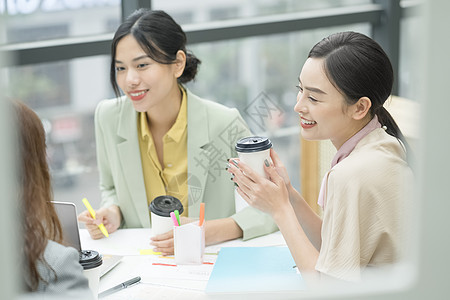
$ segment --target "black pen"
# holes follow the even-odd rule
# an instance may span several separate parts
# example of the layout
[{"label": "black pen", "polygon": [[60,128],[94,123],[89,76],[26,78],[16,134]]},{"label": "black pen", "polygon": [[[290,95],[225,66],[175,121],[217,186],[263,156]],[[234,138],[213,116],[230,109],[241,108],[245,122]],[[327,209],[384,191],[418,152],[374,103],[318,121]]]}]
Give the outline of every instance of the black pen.
[{"label": "black pen", "polygon": [[134,278],[133,278],[118,285],[106,290],[102,292],[97,296],[100,298],[109,295],[122,289],[124,289],[134,284],[138,283],[141,279],[141,277],[139,276]]}]

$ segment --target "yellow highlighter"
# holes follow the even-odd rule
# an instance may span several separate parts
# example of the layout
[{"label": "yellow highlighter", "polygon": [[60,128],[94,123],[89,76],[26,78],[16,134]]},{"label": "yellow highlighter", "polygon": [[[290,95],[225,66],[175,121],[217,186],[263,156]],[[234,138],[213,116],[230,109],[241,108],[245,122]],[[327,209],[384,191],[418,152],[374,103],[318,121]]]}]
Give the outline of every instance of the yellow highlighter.
[{"label": "yellow highlighter", "polygon": [[[90,204],[86,198],[83,198],[82,201],[88,210],[94,220],[96,219],[95,214],[95,212]],[[98,226],[101,231],[105,236],[105,237],[109,237],[109,235],[103,223],[102,223],[98,225]]]}]

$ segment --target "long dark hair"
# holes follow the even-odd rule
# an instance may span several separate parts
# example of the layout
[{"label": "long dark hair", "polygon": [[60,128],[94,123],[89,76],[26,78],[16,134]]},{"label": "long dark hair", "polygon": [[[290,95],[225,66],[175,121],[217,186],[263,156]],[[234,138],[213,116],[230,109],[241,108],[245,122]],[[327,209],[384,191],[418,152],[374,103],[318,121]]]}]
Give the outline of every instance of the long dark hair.
[{"label": "long dark hair", "polygon": [[16,118],[18,126],[18,143],[20,148],[19,157],[19,195],[22,218],[23,233],[25,237],[24,241],[23,250],[30,281],[26,288],[31,291],[36,290],[40,281],[46,282],[41,276],[36,268],[39,261],[41,262],[54,272],[54,270],[48,265],[43,256],[48,240],[53,240],[59,243],[62,243],[62,229],[54,207],[51,201],[53,198],[50,176],[47,160],[45,136],[45,132],[41,121],[34,111],[24,104],[18,101],[13,101],[13,106],[16,114]]},{"label": "long dark hair", "polygon": [[182,49],[186,54],[186,63],[184,71],[178,79],[178,83],[186,83],[194,79],[197,73],[197,69],[201,61],[190,52],[186,51],[186,36],[180,25],[175,22],[172,17],[163,11],[157,10],[151,10],[142,8],[131,14],[117,29],[112,42],[111,51],[110,81],[117,97],[120,97],[120,90],[116,81],[115,58],[117,45],[122,38],[130,34],[133,36],[150,58],[159,63],[164,64],[171,64],[175,62],[177,52]]},{"label": "long dark hair", "polygon": [[344,95],[346,103],[349,105],[355,104],[361,97],[368,97],[372,103],[369,113],[372,118],[376,114],[380,123],[387,127],[387,133],[401,140],[408,150],[409,147],[399,127],[393,118],[383,105],[391,95],[394,78],[393,68],[388,57],[379,44],[372,39],[363,34],[355,32],[339,32],[331,35],[323,39],[310,50],[308,58],[324,58],[325,73],[332,84]]}]

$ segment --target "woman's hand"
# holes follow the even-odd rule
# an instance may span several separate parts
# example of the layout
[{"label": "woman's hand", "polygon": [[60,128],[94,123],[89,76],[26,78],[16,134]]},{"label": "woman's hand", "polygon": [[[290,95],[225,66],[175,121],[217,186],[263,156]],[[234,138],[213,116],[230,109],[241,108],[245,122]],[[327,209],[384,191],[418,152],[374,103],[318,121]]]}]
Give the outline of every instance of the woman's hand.
[{"label": "woman's hand", "polygon": [[92,239],[100,239],[104,237],[98,226],[99,224],[103,223],[105,227],[109,234],[113,233],[119,228],[121,221],[121,215],[120,208],[116,205],[112,205],[105,208],[101,208],[95,212],[96,219],[94,220],[88,210],[84,211],[78,215],[78,221],[84,223]]},{"label": "woman's hand", "polygon": [[282,177],[286,187],[289,187],[291,185],[289,176],[287,171],[284,165],[276,152],[272,147],[270,150],[270,156],[272,160],[273,164],[274,167],[278,174]]},{"label": "woman's hand", "polygon": [[162,255],[170,255],[174,254],[174,245],[173,230],[168,231],[168,232],[151,237],[151,240],[150,245],[154,246],[153,251],[156,252],[161,252]]},{"label": "woman's hand", "polygon": [[[234,178],[231,179],[237,184],[237,190],[241,197],[252,206],[271,215],[274,219],[284,211],[290,205],[288,191],[286,185],[286,177],[289,183],[289,178],[285,169],[275,152],[272,152],[275,154],[272,159],[277,163],[277,166],[271,165],[267,159],[265,162],[264,169],[268,178],[268,179],[260,176],[247,165],[236,158],[229,160],[229,165],[228,172],[234,174]],[[283,175],[284,176],[280,176],[279,172]]]},{"label": "woman's hand", "polygon": [[[174,254],[174,245],[173,230],[169,230],[168,232],[151,237],[151,241],[150,243],[153,247],[154,245],[153,251],[156,252],[161,252],[162,255],[170,255]],[[181,225],[183,225],[194,221],[194,219],[189,218],[185,217],[181,217],[180,220]]]}]

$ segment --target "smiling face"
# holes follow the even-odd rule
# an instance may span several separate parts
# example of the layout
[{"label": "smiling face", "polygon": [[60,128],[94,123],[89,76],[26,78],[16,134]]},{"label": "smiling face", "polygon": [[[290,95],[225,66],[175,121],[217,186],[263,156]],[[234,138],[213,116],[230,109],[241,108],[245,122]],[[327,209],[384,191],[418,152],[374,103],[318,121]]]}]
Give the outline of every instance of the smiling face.
[{"label": "smiling face", "polygon": [[354,114],[357,109],[357,104],[349,106],[345,103],[345,98],[332,84],[325,73],[324,66],[324,59],[314,58],[308,58],[303,67],[299,79],[299,91],[297,97],[297,102],[294,109],[300,116],[301,134],[307,140],[322,140],[329,139],[338,150],[342,144],[362,128],[361,120],[355,120]]},{"label": "smiling face", "polygon": [[180,68],[177,63],[171,64],[164,64],[158,63],[150,58],[132,35],[127,35],[118,42],[116,50],[115,62],[117,78],[117,83],[124,93],[132,100],[134,108],[139,112],[146,112],[155,107],[163,108],[167,99],[175,99],[180,92],[178,87],[177,78],[181,75],[184,68],[184,63],[180,74]]}]

